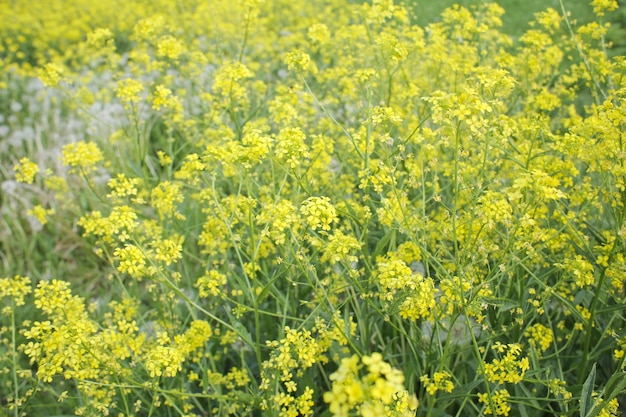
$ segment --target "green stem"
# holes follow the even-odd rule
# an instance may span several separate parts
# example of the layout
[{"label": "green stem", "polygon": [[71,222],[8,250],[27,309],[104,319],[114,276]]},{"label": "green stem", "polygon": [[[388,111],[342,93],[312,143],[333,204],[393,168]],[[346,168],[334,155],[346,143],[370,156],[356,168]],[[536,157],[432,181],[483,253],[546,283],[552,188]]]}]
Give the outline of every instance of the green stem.
[{"label": "green stem", "polygon": [[12,371],[14,390],[14,416],[17,417],[19,416],[19,390],[16,359],[17,359],[16,335],[15,312],[15,302],[12,302],[11,311],[12,340],[12,348],[11,357],[12,367]]}]

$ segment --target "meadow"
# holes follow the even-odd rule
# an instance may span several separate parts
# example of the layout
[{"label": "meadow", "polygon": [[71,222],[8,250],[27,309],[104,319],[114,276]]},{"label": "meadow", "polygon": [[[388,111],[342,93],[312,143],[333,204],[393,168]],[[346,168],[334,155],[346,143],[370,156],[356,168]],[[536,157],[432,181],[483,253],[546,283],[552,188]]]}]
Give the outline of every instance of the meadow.
[{"label": "meadow", "polygon": [[109,1],[0,1],[0,387],[0,416],[96,416],[445,417],[512,416],[612,417],[626,415],[626,58],[620,53],[618,16],[624,13],[615,0],[593,0],[587,3],[531,2],[532,13],[522,14],[521,2],[493,3],[478,1],[404,4],[388,0]]}]

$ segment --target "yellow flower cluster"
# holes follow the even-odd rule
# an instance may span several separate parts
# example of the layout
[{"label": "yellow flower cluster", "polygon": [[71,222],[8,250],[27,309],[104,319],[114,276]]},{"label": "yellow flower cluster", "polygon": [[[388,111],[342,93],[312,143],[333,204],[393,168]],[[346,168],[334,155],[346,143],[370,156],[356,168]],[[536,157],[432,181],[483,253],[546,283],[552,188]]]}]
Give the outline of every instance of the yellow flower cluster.
[{"label": "yellow flower cluster", "polygon": [[329,262],[331,264],[335,264],[341,262],[352,263],[357,261],[358,257],[350,254],[356,251],[358,251],[362,246],[354,236],[346,235],[339,230],[335,230],[328,238],[328,242],[321,243],[323,254],[320,260]]},{"label": "yellow flower cluster", "polygon": [[18,164],[14,165],[15,176],[17,181],[28,184],[32,184],[34,180],[35,175],[39,172],[39,168],[37,164],[31,161],[27,158],[21,158]]},{"label": "yellow flower cluster", "polygon": [[553,342],[553,333],[551,329],[546,327],[539,323],[536,323],[528,328],[525,332],[525,336],[529,339],[529,341],[539,352],[543,352],[550,348]]},{"label": "yellow flower cluster", "polygon": [[485,364],[484,374],[488,381],[501,384],[507,383],[518,384],[524,379],[526,371],[530,368],[529,358],[525,357],[519,358],[522,351],[522,346],[518,344],[513,344],[503,345],[498,342],[491,348],[500,354],[504,353],[501,359],[494,358],[490,363]]},{"label": "yellow flower cluster", "polygon": [[62,79],[62,77],[64,70],[61,66],[53,63],[46,63],[38,72],[39,77],[46,86],[52,87],[57,86]]},{"label": "yellow flower cluster", "polygon": [[594,268],[592,264],[586,260],[581,255],[577,255],[573,258],[567,259],[560,263],[556,263],[555,265],[573,277],[577,287],[582,288],[586,286],[591,285],[595,282],[594,272]]},{"label": "yellow flower cluster", "polygon": [[265,399],[261,408],[278,410],[281,417],[297,415],[309,416],[313,414],[314,401],[312,401],[315,390],[308,386],[301,387],[299,381],[306,381],[305,373],[316,365],[325,365],[328,361],[327,351],[336,343],[341,346],[346,344],[349,337],[353,336],[355,331],[355,322],[345,323],[338,311],[330,323],[318,318],[313,329],[300,331],[286,327],[284,338],[277,341],[270,341],[266,343],[272,349],[271,358],[263,363],[261,389],[272,393],[275,389],[277,394],[272,395],[270,402]]},{"label": "yellow flower cluster", "polygon": [[128,78],[119,82],[117,87],[116,92],[117,97],[121,100],[124,105],[136,105],[141,99],[140,95],[144,88],[142,82],[135,79]]},{"label": "yellow flower cluster", "polygon": [[176,210],[178,205],[184,201],[184,196],[181,191],[181,186],[173,182],[165,181],[160,183],[151,190],[151,204],[157,211],[160,218],[164,218],[174,216],[178,218],[182,218],[182,215]]},{"label": "yellow flower cluster", "polygon": [[140,278],[145,274],[146,260],[143,252],[137,246],[130,244],[126,244],[124,248],[116,248],[113,254],[118,260],[117,270],[122,273],[126,273],[136,278]]},{"label": "yellow flower cluster", "polygon": [[111,191],[107,196],[107,197],[116,201],[120,201],[128,197],[133,197],[137,195],[138,191],[137,186],[141,185],[141,180],[138,178],[128,178],[125,174],[121,173],[116,176],[116,177],[109,180],[107,184]]},{"label": "yellow flower cluster", "polygon": [[[332,384],[331,391],[324,393],[324,401],[329,404],[329,409],[334,417],[348,417],[354,410],[362,417],[390,416],[405,417],[414,415],[418,402],[416,398],[408,394],[404,388],[404,376],[402,371],[393,368],[382,359],[382,355],[376,352],[369,356],[365,356],[361,359],[355,355],[342,359],[339,368],[330,377]],[[402,403],[399,408],[397,403]]]},{"label": "yellow flower cluster", "polygon": [[303,202],[300,207],[300,211],[308,227],[316,232],[319,228],[321,232],[327,232],[331,230],[331,225],[338,220],[336,210],[328,197],[322,196],[324,197],[310,197]]},{"label": "yellow flower cluster", "polygon": [[299,219],[298,210],[292,202],[287,200],[282,200],[272,204],[264,205],[256,218],[260,226],[263,226],[263,234],[268,235],[271,240],[277,245],[284,244],[288,239],[290,233],[298,233],[299,224]]},{"label": "yellow flower cluster", "polygon": [[478,393],[478,399],[480,403],[486,404],[485,409],[483,413],[486,415],[495,415],[508,416],[511,410],[511,408],[508,402],[510,395],[506,389],[501,389],[503,390],[498,390],[490,394],[488,393]]},{"label": "yellow flower cluster", "polygon": [[71,168],[71,172],[85,172],[94,171],[98,163],[104,159],[103,153],[102,152],[97,144],[93,142],[85,142],[82,141],[65,145],[62,150],[63,156],[63,164]]},{"label": "yellow flower cluster", "polygon": [[35,205],[32,209],[28,210],[27,214],[34,216],[38,220],[41,225],[45,225],[48,221],[49,216],[55,215],[55,210],[52,208],[47,209],[39,205]]},{"label": "yellow flower cluster", "polygon": [[424,386],[429,395],[434,395],[438,391],[443,391],[448,393],[452,392],[454,388],[454,384],[451,380],[452,375],[448,371],[435,372],[432,377],[432,378],[427,375],[420,376],[420,381]]},{"label": "yellow flower cluster", "polygon": [[195,287],[198,288],[199,294],[200,297],[205,298],[210,296],[217,297],[224,294],[223,289],[227,282],[227,276],[215,270],[211,270],[206,274],[198,279],[195,284]]},{"label": "yellow flower cluster", "polygon": [[0,299],[7,297],[11,298],[15,306],[20,306],[25,304],[24,297],[32,292],[32,290],[30,277],[15,276],[12,278],[0,278]]},{"label": "yellow flower cluster", "polygon": [[280,160],[285,162],[292,169],[299,165],[303,159],[309,158],[310,156],[308,148],[305,142],[306,136],[298,127],[289,127],[281,130],[277,136],[274,150],[276,157]]},{"label": "yellow flower cluster", "polygon": [[[16,269],[0,281],[5,320],[0,319],[0,351],[12,352],[0,361],[0,398],[8,394],[15,414],[28,414],[60,392],[55,415],[257,415],[414,416],[418,398],[404,385],[420,386],[430,413],[510,415],[514,403],[543,408],[546,415],[571,415],[590,363],[603,368],[596,379],[619,377],[626,349],[621,307],[626,301],[626,165],[624,161],[626,59],[605,53],[611,30],[602,20],[581,25],[552,8],[537,14],[527,30],[513,39],[501,29],[504,10],[497,3],[449,7],[434,24],[417,26],[411,8],[390,0],[350,1],[241,0],[117,1],[112,7],[89,0],[43,2],[18,0],[0,10],[5,37],[0,41],[0,96],[11,114],[0,121],[1,144],[39,154],[13,158],[15,180],[30,185],[1,197],[2,213],[13,214],[0,224],[1,265]],[[73,175],[40,154],[40,147],[65,138],[61,161]],[[592,0],[590,6],[599,17],[617,7],[616,0]],[[30,119],[40,106],[46,130]],[[608,411],[619,408],[604,394]],[[47,227],[36,234],[34,218]],[[44,250],[47,265],[35,265]],[[487,392],[466,391],[482,384]],[[72,294],[74,284],[86,298]],[[33,226],[24,229],[24,213]],[[78,124],[84,132],[68,134]]]},{"label": "yellow flower cluster", "polygon": [[391,258],[392,259],[382,259],[378,264],[376,270],[376,278],[381,287],[380,296],[382,300],[386,301],[388,305],[399,305],[398,310],[398,314],[403,318],[413,320],[424,318],[430,318],[434,312],[437,302],[436,296],[438,291],[432,278],[426,277],[419,273],[414,273],[411,269],[403,260]]}]

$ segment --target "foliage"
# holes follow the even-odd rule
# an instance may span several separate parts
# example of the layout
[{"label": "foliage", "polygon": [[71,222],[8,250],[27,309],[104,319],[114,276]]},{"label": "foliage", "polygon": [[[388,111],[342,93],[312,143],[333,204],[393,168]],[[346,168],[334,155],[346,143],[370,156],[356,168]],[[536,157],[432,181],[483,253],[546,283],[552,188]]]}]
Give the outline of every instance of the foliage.
[{"label": "foliage", "polygon": [[[481,416],[612,416],[624,411],[626,328],[624,309],[626,298],[626,167],[625,163],[626,59],[606,52],[604,23],[578,24],[554,8],[537,13],[528,30],[515,41],[501,30],[503,9],[495,3],[445,9],[439,21],[420,27],[411,21],[406,8],[387,0],[361,4],[332,0],[299,1],[119,2],[115,17],[85,2],[51,2],[43,14],[55,31],[23,29],[37,18],[16,6],[5,31],[23,34],[3,41],[3,93],[17,115],[8,124],[27,124],[38,116],[46,124],[0,144],[12,153],[2,170],[1,279],[0,399],[7,415],[250,416]],[[613,0],[592,0],[591,5],[599,20],[618,5]]]}]

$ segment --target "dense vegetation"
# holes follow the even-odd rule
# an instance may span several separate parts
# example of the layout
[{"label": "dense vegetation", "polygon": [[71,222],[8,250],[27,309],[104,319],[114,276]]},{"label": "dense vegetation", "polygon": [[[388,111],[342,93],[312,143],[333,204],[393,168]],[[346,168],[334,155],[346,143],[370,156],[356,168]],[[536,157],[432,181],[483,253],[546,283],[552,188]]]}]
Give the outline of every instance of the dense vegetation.
[{"label": "dense vegetation", "polygon": [[606,14],[618,8],[615,0],[592,0],[594,19],[585,24],[554,8],[538,12],[523,33],[514,38],[502,29],[503,8],[495,3],[447,8],[436,21],[420,27],[406,7],[387,0],[356,4],[342,0],[154,1],[74,2],[1,2],[0,150],[2,183],[0,237],[0,408],[2,415],[223,416],[615,416],[624,414],[626,330],[626,143],[626,58],[610,51]]}]

